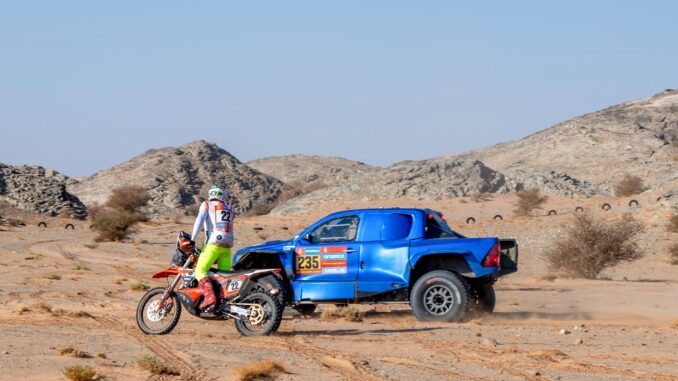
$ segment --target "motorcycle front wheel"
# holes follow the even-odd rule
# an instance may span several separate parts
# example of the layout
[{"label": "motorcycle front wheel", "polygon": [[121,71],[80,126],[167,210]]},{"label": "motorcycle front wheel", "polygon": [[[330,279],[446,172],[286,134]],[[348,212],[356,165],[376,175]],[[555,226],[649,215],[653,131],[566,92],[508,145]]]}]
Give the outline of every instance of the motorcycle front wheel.
[{"label": "motorcycle front wheel", "polygon": [[136,318],[137,324],[141,331],[149,335],[162,335],[170,333],[178,323],[181,313],[181,306],[175,293],[165,302],[165,306],[160,307],[160,301],[167,287],[158,287],[148,290],[139,303],[136,314]]},{"label": "motorcycle front wheel", "polygon": [[277,298],[274,298],[265,293],[256,292],[248,295],[235,305],[248,303],[252,305],[240,305],[240,307],[250,310],[251,314],[250,316],[235,320],[236,328],[241,335],[248,336],[260,336],[267,335],[278,330],[281,322],[284,308]]}]

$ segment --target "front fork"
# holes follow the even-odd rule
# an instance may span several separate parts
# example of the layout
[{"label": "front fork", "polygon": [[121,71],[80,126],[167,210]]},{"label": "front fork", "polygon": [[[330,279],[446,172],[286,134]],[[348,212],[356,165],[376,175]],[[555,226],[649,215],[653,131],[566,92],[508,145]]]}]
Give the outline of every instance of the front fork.
[{"label": "front fork", "polygon": [[[161,300],[160,301],[160,306],[164,306],[166,302],[179,282],[180,280],[181,282],[182,276],[180,272],[166,289],[162,296]],[[192,264],[193,260],[193,256],[190,256],[181,268],[181,269],[185,269],[187,268]]]}]

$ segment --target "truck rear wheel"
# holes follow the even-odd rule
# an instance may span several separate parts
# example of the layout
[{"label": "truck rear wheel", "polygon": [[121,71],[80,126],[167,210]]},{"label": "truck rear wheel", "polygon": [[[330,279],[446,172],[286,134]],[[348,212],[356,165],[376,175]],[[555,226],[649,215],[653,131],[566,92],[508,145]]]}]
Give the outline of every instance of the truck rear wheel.
[{"label": "truck rear wheel", "polygon": [[419,278],[413,287],[410,296],[410,303],[415,316],[421,321],[437,321],[452,322],[460,320],[464,315],[468,309],[469,301],[468,287],[463,279],[453,272],[442,270],[436,270],[425,274]]}]

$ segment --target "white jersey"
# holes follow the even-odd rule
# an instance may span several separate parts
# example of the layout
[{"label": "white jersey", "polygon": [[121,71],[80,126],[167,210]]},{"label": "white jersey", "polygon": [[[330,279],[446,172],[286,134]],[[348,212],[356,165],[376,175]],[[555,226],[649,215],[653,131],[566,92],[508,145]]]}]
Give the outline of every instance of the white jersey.
[{"label": "white jersey", "polygon": [[192,238],[194,242],[201,229],[204,226],[207,241],[206,243],[214,244],[218,246],[231,248],[233,246],[234,238],[234,227],[233,223],[234,215],[231,206],[217,200],[213,201],[206,201],[201,204],[198,215],[194,224]]}]

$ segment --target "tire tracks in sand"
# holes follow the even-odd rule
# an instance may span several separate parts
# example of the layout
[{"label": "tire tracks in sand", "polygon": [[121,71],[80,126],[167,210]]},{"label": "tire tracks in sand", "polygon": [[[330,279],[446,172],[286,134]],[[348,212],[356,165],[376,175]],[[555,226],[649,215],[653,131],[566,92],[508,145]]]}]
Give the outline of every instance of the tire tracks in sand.
[{"label": "tire tracks in sand", "polygon": [[[200,381],[205,381],[212,380],[207,376],[205,371],[196,367],[189,361],[177,354],[177,350],[155,338],[144,334],[114,318],[109,316],[93,316],[93,319],[97,321],[103,328],[126,334],[150,350],[167,363],[178,368],[180,372],[180,378],[185,380]],[[161,380],[165,378],[152,375],[148,380]]]}]

